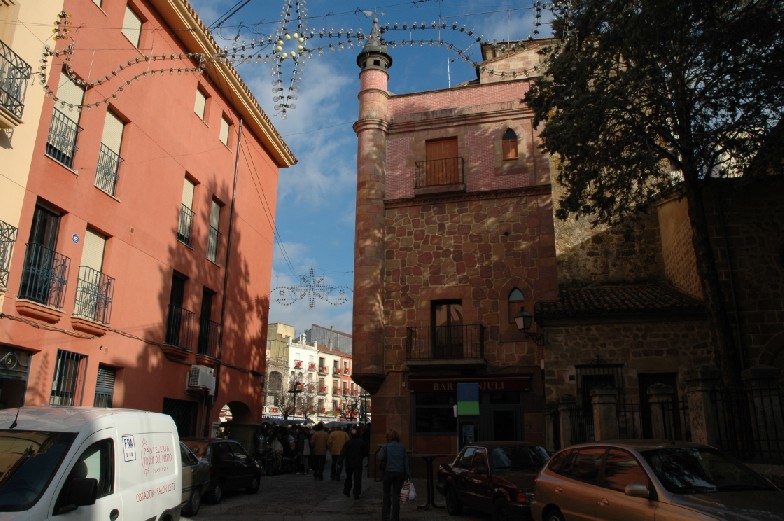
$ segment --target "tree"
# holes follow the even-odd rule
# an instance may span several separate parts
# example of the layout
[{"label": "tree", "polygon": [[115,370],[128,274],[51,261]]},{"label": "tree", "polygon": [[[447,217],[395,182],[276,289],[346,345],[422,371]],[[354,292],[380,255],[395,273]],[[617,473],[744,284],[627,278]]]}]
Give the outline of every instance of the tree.
[{"label": "tree", "polygon": [[739,384],[740,355],[728,322],[714,255],[710,246],[703,202],[704,181],[730,175],[751,175],[764,150],[766,165],[781,163],[781,122],[784,87],[783,0],[568,0],[553,4],[554,42],[543,50],[546,70],[534,82],[524,98],[534,112],[535,124],[545,123],[542,148],[560,158],[557,180],[565,189],[555,214],[561,219],[587,217],[595,223],[615,224],[660,198],[678,193],[686,198],[698,270],[722,374],[727,384]]}]

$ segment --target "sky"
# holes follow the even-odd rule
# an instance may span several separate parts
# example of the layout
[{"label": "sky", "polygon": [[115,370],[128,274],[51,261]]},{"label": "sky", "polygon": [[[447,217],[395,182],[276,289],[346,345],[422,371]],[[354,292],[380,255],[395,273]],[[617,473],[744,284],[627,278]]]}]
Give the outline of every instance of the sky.
[{"label": "sky", "polygon": [[[546,36],[548,26],[536,27],[534,0],[299,0],[191,0],[192,4],[219,44],[237,50],[277,34],[293,34],[301,22],[307,34],[342,30],[343,37],[306,39],[302,47],[314,50],[313,56],[303,55],[294,108],[276,110],[273,88],[274,60],[263,61],[273,50],[269,43],[253,49],[260,60],[234,60],[236,68],[299,161],[294,166],[280,171],[277,199],[276,230],[269,322],[292,325],[299,334],[315,324],[351,334],[352,329],[353,261],[356,183],[356,136],[351,128],[358,116],[358,67],[355,60],[363,45],[354,39],[349,44],[345,31],[370,33],[374,17],[382,27],[397,23],[399,29],[383,33],[387,42],[443,40],[469,57],[469,62],[445,45],[390,45],[387,49],[393,60],[389,73],[389,92],[396,94],[442,89],[477,78],[472,62],[481,61],[477,35],[484,41],[504,41]],[[280,67],[286,96],[294,65],[290,57]],[[284,289],[292,287],[316,288],[299,300]],[[410,28],[441,21],[450,28],[441,30]],[[293,41],[283,39],[283,53],[298,52]],[[315,49],[331,44],[336,50],[319,55]],[[283,23],[287,9],[290,14],[288,23]]]}]

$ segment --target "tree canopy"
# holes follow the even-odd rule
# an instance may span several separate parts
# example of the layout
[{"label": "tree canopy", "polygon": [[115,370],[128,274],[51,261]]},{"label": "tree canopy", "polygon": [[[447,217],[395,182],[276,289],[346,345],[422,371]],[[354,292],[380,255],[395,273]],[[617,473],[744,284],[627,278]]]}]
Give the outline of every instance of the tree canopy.
[{"label": "tree canopy", "polygon": [[[562,159],[558,180],[566,189],[558,210],[558,217],[590,215],[595,221],[613,223],[650,202],[652,198],[705,179],[746,172],[781,120],[784,88],[783,0],[573,0],[555,3],[553,27],[557,42],[546,48],[546,70],[525,96],[538,122],[547,122],[543,132],[543,148]],[[773,149],[781,151],[780,141]]]},{"label": "tree canopy", "polygon": [[727,384],[739,384],[744,360],[733,337],[722,288],[708,234],[702,191],[706,179],[782,171],[782,109],[784,94],[784,0],[556,0],[553,9],[554,43],[543,49],[545,69],[524,97],[534,113],[535,124],[544,123],[542,148],[560,158],[556,180],[564,189],[555,214],[561,218],[586,216],[594,222],[612,224],[675,192],[687,199],[695,257],[716,348],[716,360]]}]

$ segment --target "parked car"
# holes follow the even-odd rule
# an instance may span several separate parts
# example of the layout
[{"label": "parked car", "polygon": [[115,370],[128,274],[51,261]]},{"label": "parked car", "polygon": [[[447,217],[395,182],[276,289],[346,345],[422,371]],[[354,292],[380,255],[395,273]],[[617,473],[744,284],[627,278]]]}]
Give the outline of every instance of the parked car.
[{"label": "parked car", "polygon": [[200,509],[202,497],[209,488],[211,473],[210,463],[205,459],[199,459],[184,442],[180,441],[180,447],[182,463],[182,514],[190,517],[196,515]]},{"label": "parked car", "polygon": [[654,521],[763,520],[767,521],[784,520],[784,494],[766,479],[743,464],[713,448],[695,443],[635,440],[626,442],[621,441],[586,443],[564,449],[555,454],[536,479],[532,511],[536,521],[571,521],[601,518],[606,521]]},{"label": "parked car", "polygon": [[549,453],[540,445],[519,441],[495,442],[479,442],[465,445],[452,463],[442,464],[438,471],[436,488],[445,497],[447,512],[452,516],[460,515],[464,507],[492,514],[493,520],[504,521],[512,519],[530,519],[528,495],[532,489],[534,479],[549,457]]},{"label": "parked car", "polygon": [[218,503],[222,500],[225,492],[241,490],[254,495],[260,488],[261,467],[246,451],[239,442],[229,439],[205,439],[186,438],[182,441],[199,457],[206,460],[210,466],[210,481],[204,499],[210,502]]}]

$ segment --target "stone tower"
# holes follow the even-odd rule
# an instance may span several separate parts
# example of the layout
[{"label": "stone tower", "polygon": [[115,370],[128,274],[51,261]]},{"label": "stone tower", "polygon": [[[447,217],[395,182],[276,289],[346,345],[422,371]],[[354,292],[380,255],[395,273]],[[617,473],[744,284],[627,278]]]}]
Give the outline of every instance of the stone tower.
[{"label": "stone tower", "polygon": [[376,393],[384,378],[384,315],[382,294],[384,261],[384,213],[386,142],[388,123],[387,113],[388,95],[388,68],[393,64],[381,37],[378,20],[374,19],[372,32],[356,61],[360,68],[359,117],[353,128],[358,136],[357,165],[357,192],[354,258],[353,351],[353,379],[370,393]]}]

